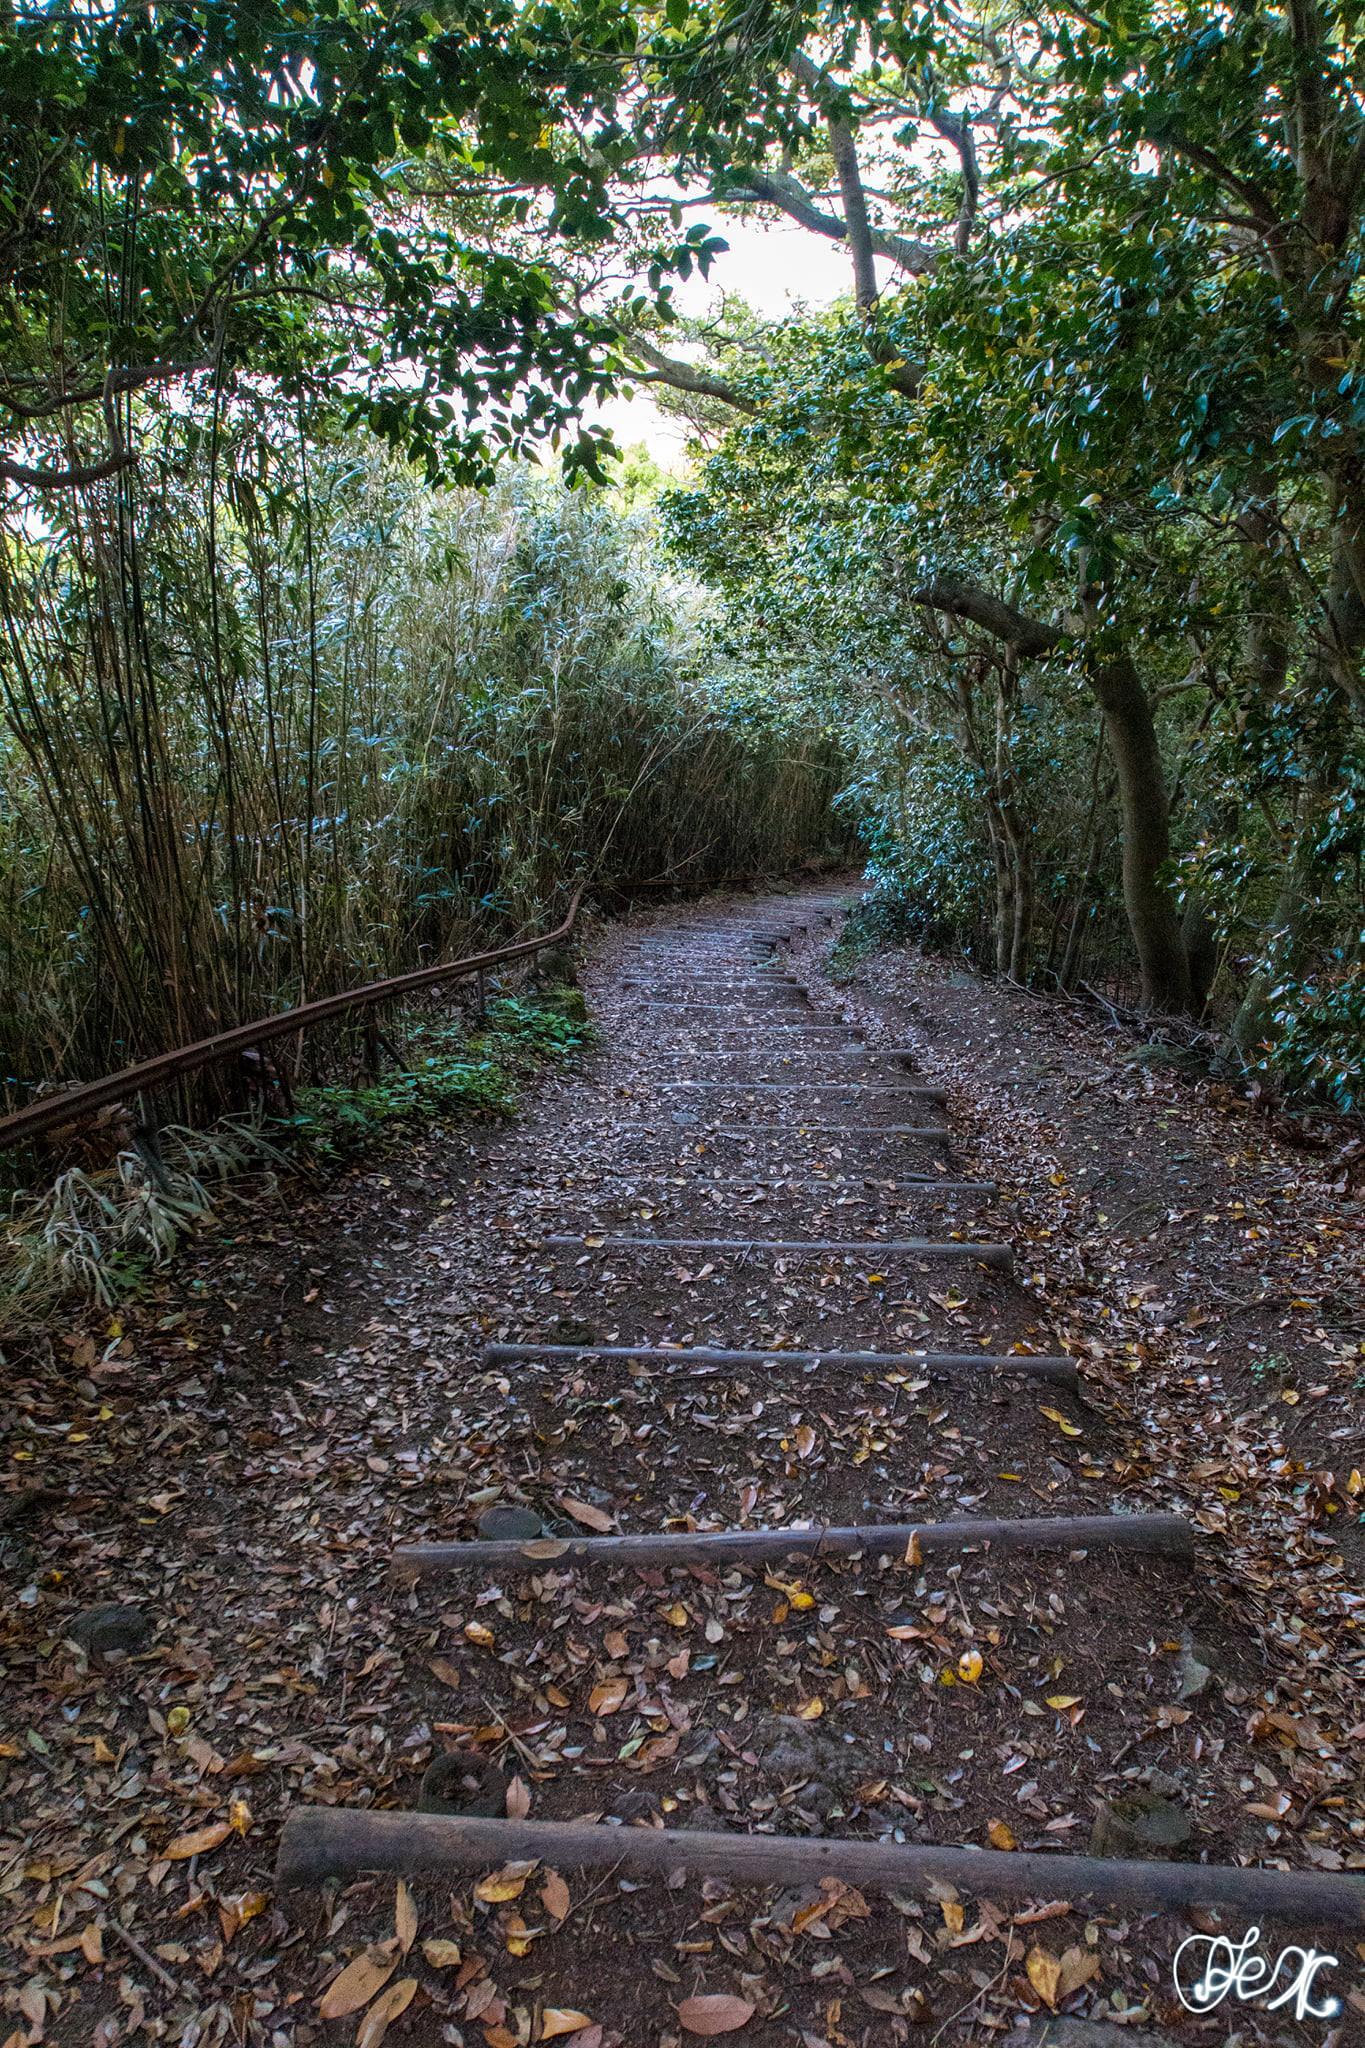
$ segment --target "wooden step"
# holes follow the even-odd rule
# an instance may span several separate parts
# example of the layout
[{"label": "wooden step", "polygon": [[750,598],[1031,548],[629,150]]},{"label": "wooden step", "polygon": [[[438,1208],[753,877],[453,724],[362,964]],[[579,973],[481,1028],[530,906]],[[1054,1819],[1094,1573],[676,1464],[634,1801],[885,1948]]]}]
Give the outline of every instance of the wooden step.
[{"label": "wooden step", "polygon": [[830,1092],[857,1094],[864,1097],[917,1098],[940,1103],[946,1100],[946,1090],[938,1085],[908,1083],[882,1085],[852,1081],[805,1082],[797,1078],[790,1081],[748,1081],[738,1078],[734,1080],[714,1079],[687,1079],[666,1081],[661,1085],[666,1092],[686,1090],[737,1094],[778,1092],[788,1094],[797,1091],[814,1094]]},{"label": "wooden step", "polygon": [[1006,1271],[1012,1267],[1012,1253],[1008,1245],[921,1239],[846,1241],[760,1239],[715,1239],[696,1237],[659,1237],[614,1233],[589,1238],[568,1234],[549,1234],[540,1241],[553,1247],[612,1251],[625,1249],[661,1252],[693,1252],[726,1256],[750,1256],[758,1254],[847,1257],[867,1261],[906,1256],[937,1261],[964,1261]]},{"label": "wooden step", "polygon": [[1099,1548],[1190,1561],[1195,1553],[1191,1528],[1178,1514],[1151,1513],[1010,1519],[966,1518],[937,1522],[688,1531],[675,1530],[657,1534],[549,1537],[529,1541],[477,1540],[399,1546],[393,1553],[392,1574],[402,1582],[456,1572],[523,1565],[606,1569],[776,1562],[793,1555],[817,1558],[863,1555],[908,1558],[963,1555],[986,1545],[996,1552],[1059,1552]]},{"label": "wooden step", "polygon": [[687,1876],[806,1892],[827,1878],[873,1892],[942,1896],[945,1885],[993,1901],[1084,1900],[1145,1912],[1205,1908],[1228,1912],[1240,1920],[1280,1919],[1302,1926],[1365,1927],[1365,1877],[1212,1864],[1096,1858],[1059,1853],[832,1837],[746,1834],[676,1828],[473,1817],[307,1805],[288,1814],[279,1846],[275,1880],[281,1890],[354,1879],[366,1873],[447,1876],[495,1869],[508,1863],[541,1864],[556,1871],[615,1871],[633,1878]]},{"label": "wooden step", "polygon": [[924,1374],[931,1378],[970,1375],[982,1378],[1019,1377],[1044,1381],[1075,1393],[1080,1383],[1075,1360],[1059,1355],[968,1353],[884,1353],[864,1351],[775,1350],[729,1349],[703,1346],[689,1347],[536,1343],[494,1343],[486,1346],[482,1356],[487,1367],[546,1358],[561,1359],[637,1360],[693,1368],[729,1368],[756,1373],[767,1367],[790,1365],[805,1371],[824,1369]]}]

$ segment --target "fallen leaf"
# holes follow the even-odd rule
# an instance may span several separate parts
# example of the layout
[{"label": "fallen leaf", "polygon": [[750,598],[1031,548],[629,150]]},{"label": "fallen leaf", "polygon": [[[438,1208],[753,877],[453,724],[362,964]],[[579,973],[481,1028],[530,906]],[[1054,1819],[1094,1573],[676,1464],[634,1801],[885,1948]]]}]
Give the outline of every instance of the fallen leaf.
[{"label": "fallen leaf", "polygon": [[518,1819],[525,1818],[530,1812],[532,1800],[530,1787],[518,1776],[513,1776],[508,1784],[505,1800],[506,1813],[509,1818]]},{"label": "fallen leaf", "polygon": [[1036,1993],[1051,2009],[1055,2010],[1060,1992],[1062,1972],[1060,1959],[1036,1944],[1028,1953],[1026,1960],[1026,1970],[1029,1981]]},{"label": "fallen leaf", "polygon": [[418,1979],[411,1977],[400,1980],[383,1993],[367,2011],[357,2030],[355,2048],[378,2048],[391,2022],[406,2010],[418,1988]]},{"label": "fallen leaf", "polygon": [[222,1821],[177,1837],[160,1852],[160,1859],[166,1861],[179,1861],[210,1852],[223,1844],[233,1831],[230,1822]]},{"label": "fallen leaf", "polygon": [[1046,1697],[1047,1705],[1059,1711],[1067,1710],[1080,1704],[1080,1697],[1066,1694],[1055,1694]]},{"label": "fallen leaf", "polygon": [[324,2021],[343,2017],[365,2006],[385,1984],[397,1966],[397,1957],[382,1946],[373,1946],[352,1960],[327,1987],[319,2001],[319,2015]]},{"label": "fallen leaf", "polygon": [[506,1903],[519,1897],[530,1873],[535,1867],[534,1862],[511,1863],[478,1883],[475,1889],[476,1896],[485,1903]]},{"label": "fallen leaf", "polygon": [[433,1938],[422,1942],[422,1953],[429,1964],[434,1968],[440,1969],[457,1967],[462,1959],[462,1952],[458,1942],[445,1938]]},{"label": "fallen leaf", "polygon": [[582,1525],[600,1533],[610,1532],[614,1527],[614,1519],[599,1508],[582,1502],[571,1496],[560,1496],[559,1504],[571,1517]]},{"label": "fallen leaf", "polygon": [[1048,1406],[1041,1406],[1040,1412],[1054,1422],[1063,1433],[1069,1437],[1076,1438],[1080,1437],[1083,1433],[1082,1429],[1072,1423],[1056,1408]]},{"label": "fallen leaf", "polygon": [[542,1904],[547,1914],[557,1921],[562,1921],[571,1910],[571,1896],[566,1882],[558,1872],[552,1870],[547,1872],[540,1894]]},{"label": "fallen leaf", "polygon": [[591,1712],[598,1717],[605,1717],[617,1713],[631,1690],[630,1681],[624,1678],[616,1678],[604,1682],[595,1687],[589,1696],[588,1705]]},{"label": "fallen leaf", "polygon": [[695,2035],[711,2037],[738,2031],[753,2017],[756,2009],[750,2002],[729,1994],[700,1994],[684,1999],[677,2009],[678,2020],[685,2030]]},{"label": "fallen leaf", "polygon": [[401,1954],[406,1955],[412,1947],[418,1931],[418,1920],[417,1911],[409,1888],[404,1880],[399,1879],[396,1887],[395,1922],[398,1943]]},{"label": "fallen leaf", "polygon": [[957,1677],[963,1684],[976,1684],[983,1674],[984,1662],[981,1652],[973,1650],[962,1653],[957,1663]]},{"label": "fallen leaf", "polygon": [[543,2010],[541,2018],[540,2040],[547,2041],[578,2030],[591,2024],[590,2016],[576,2009],[548,2007]]},{"label": "fallen leaf", "polygon": [[993,1847],[1002,1851],[1012,1851],[1018,1849],[1018,1840],[1008,1823],[999,1819],[992,1819],[988,1825],[988,1837]]}]

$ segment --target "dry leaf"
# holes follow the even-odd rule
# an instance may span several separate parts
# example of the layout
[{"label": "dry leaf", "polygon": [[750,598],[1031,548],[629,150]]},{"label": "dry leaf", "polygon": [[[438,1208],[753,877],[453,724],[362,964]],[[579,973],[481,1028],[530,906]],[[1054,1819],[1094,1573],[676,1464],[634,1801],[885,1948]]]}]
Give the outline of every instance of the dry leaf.
[{"label": "dry leaf", "polygon": [[398,1943],[401,1954],[406,1955],[412,1947],[418,1931],[418,1920],[417,1911],[409,1888],[404,1880],[399,1879],[396,1887],[395,1922]]},{"label": "dry leaf", "polygon": [[368,2004],[387,1981],[397,1966],[397,1957],[385,1945],[371,1947],[352,1960],[327,1987],[319,2001],[319,2014],[325,2021],[343,2017]]},{"label": "dry leaf", "polygon": [[518,1776],[513,1776],[508,1784],[505,1801],[507,1817],[515,1819],[525,1818],[530,1812],[532,1800],[530,1787]]},{"label": "dry leaf", "polygon": [[1012,1851],[1018,1848],[1017,1838],[1008,1823],[999,1819],[992,1819],[988,1825],[988,1836],[993,1848],[1003,1851]]},{"label": "dry leaf", "polygon": [[1060,1959],[1036,1944],[1029,1952],[1026,1959],[1026,1970],[1029,1981],[1035,1991],[1051,2010],[1055,2010],[1060,1993],[1062,1970]]},{"label": "dry leaf", "polygon": [[1073,1945],[1065,1951],[1061,1959],[1059,1996],[1064,1999],[1069,1996],[1082,1985],[1099,1974],[1100,1966],[1099,1956],[1085,1946]]},{"label": "dry leaf", "polygon": [[1047,1696],[1046,1704],[1060,1712],[1074,1707],[1080,1704],[1080,1696],[1061,1694]]},{"label": "dry leaf", "polygon": [[208,1853],[222,1845],[233,1831],[230,1822],[222,1821],[177,1837],[160,1852],[161,1859],[167,1861],[187,1860],[192,1857]]},{"label": "dry leaf", "polygon": [[485,1903],[506,1903],[519,1897],[530,1873],[535,1866],[533,1861],[510,1864],[481,1881],[475,1888],[476,1896]]},{"label": "dry leaf", "polygon": [[753,2016],[756,2009],[750,2002],[729,1994],[703,1994],[686,1998],[677,2009],[677,2017],[685,2030],[695,2035],[709,2037],[735,2032],[744,2027]]},{"label": "dry leaf", "polygon": [[418,1979],[411,1977],[400,1980],[383,1993],[367,2011],[357,2030],[355,2048],[378,2048],[391,2022],[406,2010],[418,1988]]},{"label": "dry leaf", "polygon": [[957,1677],[963,1684],[976,1684],[981,1677],[984,1669],[984,1662],[980,1651],[973,1650],[962,1653],[957,1663]]},{"label": "dry leaf", "polygon": [[566,2034],[575,2032],[592,2023],[589,2015],[575,2009],[550,2007],[543,2010],[541,2018],[540,2040],[547,2041]]},{"label": "dry leaf", "polygon": [[557,1921],[562,1921],[568,1914],[571,1908],[571,1896],[566,1882],[558,1872],[552,1870],[547,1872],[540,1896],[542,1904],[547,1914]]},{"label": "dry leaf", "polygon": [[589,1696],[588,1707],[595,1716],[604,1717],[616,1713],[624,1702],[631,1689],[630,1681],[624,1678],[616,1678],[597,1685]]},{"label": "dry leaf", "polygon": [[1048,1406],[1041,1406],[1040,1412],[1049,1419],[1053,1421],[1064,1434],[1072,1438],[1079,1438],[1083,1433],[1082,1429],[1073,1424],[1056,1408]]},{"label": "dry leaf", "polygon": [[458,1943],[446,1938],[431,1938],[422,1943],[422,1952],[429,1965],[438,1969],[457,1967],[462,1959],[462,1952]]},{"label": "dry leaf", "polygon": [[614,1519],[599,1508],[582,1502],[571,1496],[561,1496],[558,1501],[563,1510],[583,1526],[600,1533],[610,1532],[614,1527]]}]

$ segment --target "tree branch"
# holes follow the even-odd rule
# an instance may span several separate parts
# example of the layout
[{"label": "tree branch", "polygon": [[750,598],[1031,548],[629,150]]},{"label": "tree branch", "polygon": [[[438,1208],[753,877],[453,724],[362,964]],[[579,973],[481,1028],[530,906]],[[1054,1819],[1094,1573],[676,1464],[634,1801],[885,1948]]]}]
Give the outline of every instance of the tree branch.
[{"label": "tree branch", "polygon": [[1064,637],[1060,629],[1050,627],[965,579],[940,575],[911,594],[912,603],[970,621],[1016,650],[1018,655],[1025,658],[1050,652]]},{"label": "tree branch", "polygon": [[29,466],[0,454],[0,479],[20,485],[48,489],[83,486],[106,479],[135,464],[137,457],[133,452],[121,450],[92,463],[71,465],[59,468]]},{"label": "tree branch", "polygon": [[638,357],[650,367],[646,370],[634,369],[633,374],[639,381],[662,383],[693,395],[713,398],[749,415],[754,415],[759,408],[725,380],[707,371],[661,351],[639,334],[620,330],[619,339],[623,350]]}]

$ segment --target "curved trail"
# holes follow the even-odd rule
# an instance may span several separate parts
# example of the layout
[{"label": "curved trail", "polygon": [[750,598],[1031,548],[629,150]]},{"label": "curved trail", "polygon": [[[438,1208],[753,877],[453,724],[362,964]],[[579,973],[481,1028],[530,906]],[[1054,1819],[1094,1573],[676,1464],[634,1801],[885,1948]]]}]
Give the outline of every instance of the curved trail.
[{"label": "curved trail", "polygon": [[[850,1986],[898,1970],[897,2002],[858,2009],[940,2020],[951,2041],[1037,1995],[1026,1928],[1060,1918],[1042,1969],[1058,2001],[1092,1983],[1136,2002],[1189,1926],[1174,1914],[1132,1933],[1133,1904],[1203,1900],[1317,1924],[1361,1915],[1359,1890],[1330,1877],[1275,1887],[1234,1868],[1244,1832],[1234,1808],[1204,1800],[1197,1827],[1186,1822],[1201,1753],[1241,1741],[1237,1717],[1211,1698],[1184,1698],[1173,1654],[1218,1638],[1182,1522],[1147,1497],[1120,1422],[1092,1408],[1010,1264],[1008,1224],[983,1165],[956,1159],[943,1102],[896,1049],[869,1046],[783,967],[783,941],[833,908],[817,895],[719,913],[707,907],[607,937],[588,983],[605,1046],[586,1083],[559,1090],[536,1126],[535,1177],[503,1200],[500,1299],[477,1317],[488,1343],[453,1398],[465,1493],[404,1514],[393,1554],[413,1696],[449,1749],[498,1747],[521,1785],[506,1855],[551,1860],[571,1871],[614,1867],[630,1912],[603,1972],[600,1878],[588,1922],[537,1935],[538,1992],[633,2042],[667,2037],[680,1983],[752,2002],[746,2041],[821,2039],[821,1972],[798,1954],[806,1925],[861,1921]],[[288,1823],[281,1876],[487,1869],[496,1823],[414,1829],[359,1813],[301,1810]],[[749,1927],[740,1941],[672,1939],[679,1888],[643,1882],[667,1853],[652,1836],[632,1882],[631,1827],[603,1847],[602,1828],[636,1821],[684,1831],[691,1871],[787,1877],[787,1895],[718,1916]],[[1118,1794],[1175,1821],[1177,1864],[1109,1833],[1102,1852],[1128,1863],[1084,1865],[1092,1818]],[[840,1842],[905,1846],[901,1869],[849,1851],[866,1884],[897,1893],[894,1964],[876,1960],[883,1911],[839,1880]],[[931,1851],[994,1847],[977,1908],[955,1904],[963,1870]],[[1056,1890],[1083,1903],[1035,1907],[1040,1861],[1060,1851]],[[512,1503],[540,1522],[509,1537],[479,1514]],[[968,1968],[977,1943],[996,1943],[993,1979]],[[781,1530],[831,1531],[783,1545]],[[977,1930],[957,1954],[966,1912]]]}]

